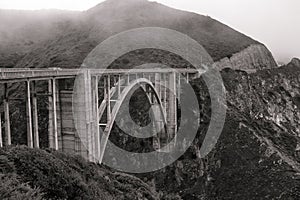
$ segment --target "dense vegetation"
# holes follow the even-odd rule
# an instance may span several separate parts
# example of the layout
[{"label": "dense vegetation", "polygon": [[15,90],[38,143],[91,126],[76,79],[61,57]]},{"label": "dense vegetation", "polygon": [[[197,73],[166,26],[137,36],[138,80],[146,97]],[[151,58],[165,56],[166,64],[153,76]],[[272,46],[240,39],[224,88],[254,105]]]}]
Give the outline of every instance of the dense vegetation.
[{"label": "dense vegetation", "polygon": [[77,156],[73,156],[60,152],[56,152],[49,150],[32,149],[25,147],[13,147],[5,149],[0,149],[0,199],[9,199],[13,200],[18,199],[28,200],[37,199],[99,199],[107,200],[118,199],[157,199],[158,195],[152,187],[133,176],[115,172],[112,172],[94,164],[88,162]]},{"label": "dense vegetation", "polygon": [[61,11],[33,12],[10,11],[0,10],[0,67],[74,67],[78,67],[89,52],[105,39],[117,33],[134,28],[149,27],[162,27],[172,29],[186,34],[194,39],[204,46],[215,61],[225,57],[229,57],[233,54],[239,52],[252,44],[257,44],[258,42],[219,22],[209,17],[193,13],[173,9],[158,3],[145,0],[108,0],[85,12],[65,12]]}]

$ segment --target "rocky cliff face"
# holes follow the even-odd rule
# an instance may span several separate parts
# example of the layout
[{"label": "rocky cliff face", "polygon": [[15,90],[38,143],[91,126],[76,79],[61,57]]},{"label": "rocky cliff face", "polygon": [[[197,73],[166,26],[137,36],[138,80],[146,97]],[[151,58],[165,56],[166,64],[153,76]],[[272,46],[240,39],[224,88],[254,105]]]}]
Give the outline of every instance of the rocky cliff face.
[{"label": "rocky cliff face", "polygon": [[287,65],[290,66],[300,67],[300,59],[296,58],[293,58],[289,64]]},{"label": "rocky cliff face", "polygon": [[[227,70],[222,73],[227,92],[228,112],[227,124],[223,131],[222,137],[216,150],[216,154],[211,160],[221,160],[221,164],[219,168],[213,169],[209,174],[216,180],[211,183],[214,188],[211,192],[224,197],[233,197],[245,199],[265,198],[268,199],[276,198],[283,199],[298,199],[300,196],[299,192],[300,154],[300,106],[299,108],[300,74],[299,64],[295,59],[289,65],[274,69],[261,70],[251,74],[239,71]],[[237,190],[246,187],[248,192],[242,194]],[[231,195],[226,193],[227,190],[231,191]]]},{"label": "rocky cliff face", "polygon": [[[300,92],[300,77],[299,70],[295,67],[283,67],[272,71],[263,71],[249,75],[240,75],[242,76],[240,80],[234,79],[234,84],[230,86],[234,89],[229,90],[228,96],[228,100],[240,110],[240,111],[249,113],[252,118],[259,119],[265,119],[274,123],[283,130],[287,130],[291,126],[295,127],[292,131],[293,135],[300,136],[300,112],[298,106],[299,106]],[[247,89],[247,92],[244,90]]]},{"label": "rocky cliff face", "polygon": [[150,181],[153,177],[156,184],[162,191],[176,195],[183,199],[300,199],[300,130],[300,106],[299,100],[300,72],[299,65],[295,65],[296,58],[289,65],[274,69],[260,70],[251,74],[238,70],[226,69],[221,72],[227,92],[227,103],[228,107],[225,125],[217,145],[211,153],[202,160],[198,153],[210,119],[210,105],[206,87],[201,79],[194,82],[195,90],[199,96],[200,101],[204,106],[199,133],[190,149],[177,161],[171,166],[165,169],[146,176]]},{"label": "rocky cliff face", "polygon": [[277,65],[271,53],[265,46],[260,44],[255,44],[257,45],[251,45],[245,49],[237,53],[236,53],[229,57],[226,57],[216,62],[215,63],[215,67],[216,67],[221,70],[225,68],[231,68],[237,70],[244,70],[250,72],[255,72],[256,70],[267,69],[277,67]]},{"label": "rocky cliff face", "polygon": [[[268,137],[272,142],[280,147],[280,149],[299,162],[300,158],[297,154],[298,154],[300,142],[300,71],[299,66],[289,64],[289,65],[275,69],[258,71],[257,73],[249,74],[243,72],[227,73],[223,74],[225,78],[232,81],[226,81],[228,90],[227,101],[240,112],[246,114],[251,120],[259,125],[261,129],[267,128],[273,131]],[[298,170],[300,170],[298,162]]]}]

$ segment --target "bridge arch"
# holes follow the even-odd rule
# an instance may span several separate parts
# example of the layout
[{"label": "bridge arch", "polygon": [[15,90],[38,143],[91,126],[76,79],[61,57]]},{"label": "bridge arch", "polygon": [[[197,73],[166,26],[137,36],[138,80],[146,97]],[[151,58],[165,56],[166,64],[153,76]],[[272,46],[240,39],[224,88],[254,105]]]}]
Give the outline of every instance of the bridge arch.
[{"label": "bridge arch", "polygon": [[[193,65],[198,74],[203,74],[203,78],[208,88],[211,97],[212,115],[206,136],[200,150],[201,156],[206,156],[212,149],[215,145],[224,125],[226,113],[225,90],[220,73],[213,65],[213,60],[206,51],[199,43],[188,36],[172,30],[156,27],[148,27],[129,30],[115,35],[100,43],[95,49],[90,52],[81,65],[81,69],[92,70],[96,70],[101,69],[105,71],[97,76],[101,77],[113,61],[125,54],[135,50],[149,48],[154,49],[158,49],[170,52],[180,56]],[[146,155],[143,153],[137,154],[133,154],[123,151],[109,141],[107,141],[107,147],[110,152],[115,154],[114,160],[105,156],[104,163],[109,166],[122,171],[131,172],[142,172],[151,171],[163,168],[174,161],[182,155],[196,135],[197,128],[185,126],[181,126],[177,134],[176,110],[175,112],[174,98],[170,98],[169,104],[171,109],[168,109],[168,129],[173,132],[183,140],[175,140],[175,147],[181,141],[187,141],[187,145],[179,151],[171,151],[166,158],[164,153],[152,152]],[[182,103],[183,107],[189,108],[191,104],[197,106],[198,103],[193,90],[187,87],[184,92],[191,95],[183,95]],[[90,133],[91,116],[86,112],[86,117],[81,116],[83,123],[78,124],[82,130],[89,129],[85,133]],[[83,91],[87,103],[84,111],[91,110],[89,91]],[[120,166],[116,165],[114,161],[116,157],[121,162],[125,162]],[[90,82],[88,73],[86,73],[86,79],[80,83]],[[192,119],[193,116],[189,116],[188,109],[184,109],[188,119]],[[84,140],[90,141],[90,136],[84,133]],[[121,70],[123,74],[131,69]],[[136,160],[139,160],[139,166],[135,165]],[[153,161],[146,164],[145,159]],[[170,80],[172,80],[177,76],[170,76]],[[158,162],[157,157],[165,162]],[[88,146],[90,153],[93,147]],[[176,113],[169,118],[171,112]],[[169,82],[172,87],[177,84],[171,84],[172,81]],[[189,77],[189,71],[185,74]],[[85,88],[91,87],[88,84]],[[180,134],[182,132],[188,134]],[[198,118],[193,121],[196,122]],[[189,120],[191,123],[193,120]]]},{"label": "bridge arch", "polygon": [[[161,117],[162,115],[163,122],[165,126],[167,125],[167,121],[166,114],[163,107],[162,102],[159,95],[151,81],[145,78],[140,78],[133,81],[127,86],[123,90],[119,99],[114,106],[112,110],[111,117],[110,121],[109,121],[104,130],[102,134],[101,142],[100,147],[100,156],[97,160],[101,163],[103,158],[108,140],[114,123],[116,119],[120,109],[126,98],[130,92],[131,91],[143,85],[150,87],[159,106]],[[166,128],[165,131],[167,131]]]}]

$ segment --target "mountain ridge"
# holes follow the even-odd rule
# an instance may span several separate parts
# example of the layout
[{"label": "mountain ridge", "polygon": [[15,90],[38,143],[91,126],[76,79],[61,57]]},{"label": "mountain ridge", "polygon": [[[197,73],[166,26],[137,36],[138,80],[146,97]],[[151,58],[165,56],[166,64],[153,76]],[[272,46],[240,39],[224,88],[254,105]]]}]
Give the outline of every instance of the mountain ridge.
[{"label": "mountain ridge", "polygon": [[[17,59],[9,64],[5,64],[11,57],[4,59],[7,55],[1,51],[1,44],[0,47],[0,55],[2,53],[2,60],[0,56],[0,66],[7,66],[23,68],[24,67],[79,67],[87,54],[97,45],[107,38],[117,33],[134,28],[148,27],[151,26],[169,28],[186,34],[200,43],[205,48],[215,61],[217,61],[242,51],[251,45],[260,43],[220,22],[209,17],[194,13],[174,9],[156,2],[152,2],[145,0],[130,0],[125,2],[121,1],[112,0],[103,2],[92,8],[79,14],[76,18],[72,18],[68,20],[62,19],[58,21],[52,29],[50,36],[32,45],[23,52],[19,53],[14,48],[11,52],[18,54]],[[275,60],[271,56],[269,59]]]}]

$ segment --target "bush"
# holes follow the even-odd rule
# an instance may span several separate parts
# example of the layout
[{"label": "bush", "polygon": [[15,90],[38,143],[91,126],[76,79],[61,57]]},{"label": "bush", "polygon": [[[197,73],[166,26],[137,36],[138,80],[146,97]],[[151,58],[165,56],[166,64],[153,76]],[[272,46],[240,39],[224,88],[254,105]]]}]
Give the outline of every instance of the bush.
[{"label": "bush", "polygon": [[113,173],[95,164],[87,162],[79,156],[69,155],[62,152],[49,150],[33,149],[26,147],[12,147],[5,150],[0,148],[0,169],[2,184],[0,184],[0,199],[43,199],[103,199],[107,200],[118,199],[156,199],[157,195],[153,189],[136,177]]},{"label": "bush", "polygon": [[36,188],[31,188],[28,184],[24,183],[22,183],[18,180],[16,175],[10,174],[8,175],[0,174],[0,199],[5,200],[30,200],[34,199],[35,200],[39,200],[43,199],[43,193],[41,193],[40,189]]}]

